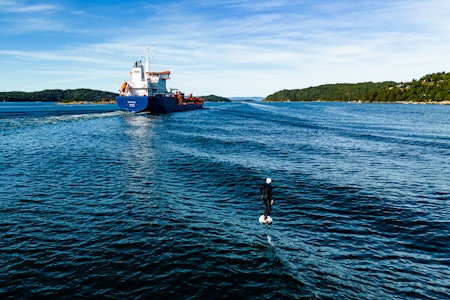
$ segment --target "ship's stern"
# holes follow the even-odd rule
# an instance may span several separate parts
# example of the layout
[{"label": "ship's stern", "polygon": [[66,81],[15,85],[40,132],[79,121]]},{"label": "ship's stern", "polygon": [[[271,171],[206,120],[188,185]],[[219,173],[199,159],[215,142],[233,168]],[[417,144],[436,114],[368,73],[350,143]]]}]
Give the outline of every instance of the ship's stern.
[{"label": "ship's stern", "polygon": [[120,110],[131,112],[139,112],[144,111],[147,109],[148,103],[148,96],[116,96],[116,102]]}]

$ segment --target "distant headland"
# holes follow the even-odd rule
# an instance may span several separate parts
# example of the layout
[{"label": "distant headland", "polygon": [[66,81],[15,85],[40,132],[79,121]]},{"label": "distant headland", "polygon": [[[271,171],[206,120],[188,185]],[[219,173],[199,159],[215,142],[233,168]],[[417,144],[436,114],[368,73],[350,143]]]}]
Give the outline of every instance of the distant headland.
[{"label": "distant headland", "polygon": [[34,92],[23,92],[19,91],[5,92],[0,92],[0,102],[49,102],[72,103],[115,103],[115,98],[116,94],[114,93],[96,90],[80,88],[82,89],[68,89],[64,90],[56,89],[51,89]]},{"label": "distant headland", "polygon": [[399,83],[391,81],[381,82],[376,83],[370,82],[351,84],[346,83],[336,84],[327,84],[303,89],[283,90],[276,92],[266,97],[263,101],[268,102],[287,102],[292,101],[303,102],[315,102],[319,101],[328,102],[356,102],[379,103],[422,103],[445,104],[450,104],[450,73],[441,72],[427,75],[419,79],[404,83]]},{"label": "distant headland", "polygon": [[[89,89],[79,88],[81,89],[68,89],[64,90],[58,89],[49,89],[41,91],[31,92],[14,91],[10,92],[0,92],[0,102],[58,102],[64,104],[114,104],[116,103],[115,99],[116,93]],[[230,99],[214,95],[210,95],[206,96],[201,96],[208,102],[231,102]]]}]

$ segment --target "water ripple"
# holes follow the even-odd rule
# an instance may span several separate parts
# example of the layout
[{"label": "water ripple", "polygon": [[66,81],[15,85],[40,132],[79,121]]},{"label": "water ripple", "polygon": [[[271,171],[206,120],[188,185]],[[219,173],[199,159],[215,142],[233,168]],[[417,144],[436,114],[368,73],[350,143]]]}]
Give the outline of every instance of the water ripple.
[{"label": "water ripple", "polygon": [[[2,184],[0,191],[0,297],[12,299],[45,298],[87,298],[276,299],[445,299],[450,297],[448,281],[450,274],[449,251],[450,200],[449,171],[442,167],[448,160],[450,146],[448,106],[357,105],[329,103],[225,103],[209,105],[209,109],[169,115],[125,114],[100,105],[88,108],[38,105],[32,108],[7,108],[0,119],[0,180]],[[273,177],[275,205],[272,213],[274,224],[264,227],[256,221],[264,207],[258,195],[260,185],[267,176]]]}]

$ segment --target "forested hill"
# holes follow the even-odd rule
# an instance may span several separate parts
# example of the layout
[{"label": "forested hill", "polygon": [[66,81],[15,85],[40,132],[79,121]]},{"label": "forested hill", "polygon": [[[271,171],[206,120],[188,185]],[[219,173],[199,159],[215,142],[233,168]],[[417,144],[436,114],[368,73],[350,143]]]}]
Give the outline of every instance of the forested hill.
[{"label": "forested hill", "polygon": [[50,90],[46,90],[35,92],[22,92],[18,91],[8,92],[0,92],[0,101],[13,102],[33,102],[37,101],[46,102],[73,102],[77,101],[86,102],[108,102],[115,101],[115,96],[118,94],[103,91],[87,89],[69,89],[65,90],[55,89]]},{"label": "forested hill", "polygon": [[279,91],[265,98],[264,101],[351,101],[378,102],[437,102],[450,101],[450,73],[443,72],[427,75],[418,80],[406,83],[386,82],[381,82],[377,83],[369,82],[353,84],[328,84],[304,89],[286,90]]},{"label": "forested hill", "polygon": [[202,96],[199,98],[204,98],[204,101],[209,102],[231,102],[231,100],[227,98],[222,97],[214,95],[209,95],[207,96]]},{"label": "forested hill", "polygon": [[[67,90],[53,89],[51,90],[46,90],[35,92],[23,92],[19,91],[7,92],[0,92],[0,102],[6,101],[7,102],[63,102],[101,102],[114,103],[116,94],[114,93],[96,90],[86,89],[69,89]],[[230,102],[230,99],[212,95],[202,97],[208,102]]]}]

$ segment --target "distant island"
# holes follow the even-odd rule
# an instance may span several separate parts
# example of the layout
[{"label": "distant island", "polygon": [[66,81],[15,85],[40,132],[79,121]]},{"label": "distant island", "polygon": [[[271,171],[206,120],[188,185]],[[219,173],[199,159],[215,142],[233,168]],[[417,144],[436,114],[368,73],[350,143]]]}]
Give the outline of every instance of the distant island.
[{"label": "distant island", "polygon": [[23,92],[19,91],[7,92],[0,92],[0,102],[49,102],[72,103],[115,103],[115,93],[89,89],[82,89],[69,89],[65,90],[55,89],[51,89],[34,92]]},{"label": "distant island", "polygon": [[303,89],[283,90],[277,92],[266,97],[263,101],[270,102],[305,101],[305,102],[320,101],[332,102],[330,101],[346,102],[350,101],[376,103],[427,103],[450,104],[450,73],[441,72],[427,75],[417,80],[405,83],[398,83],[390,81],[374,83],[370,82],[351,84],[346,83],[321,85],[316,87],[311,87]]},{"label": "distant island", "polygon": [[231,100],[227,98],[222,97],[214,95],[210,95],[206,96],[202,96],[199,98],[203,98],[205,102],[231,102]]},{"label": "distant island", "polygon": [[[58,89],[51,89],[34,92],[23,92],[19,91],[5,92],[0,92],[0,102],[57,102],[67,104],[80,104],[84,103],[107,104],[114,104],[116,103],[115,99],[116,93],[89,89],[79,88],[81,89],[68,89],[64,90]],[[214,95],[210,95],[206,96],[201,96],[208,102],[231,102],[230,99]]]}]

